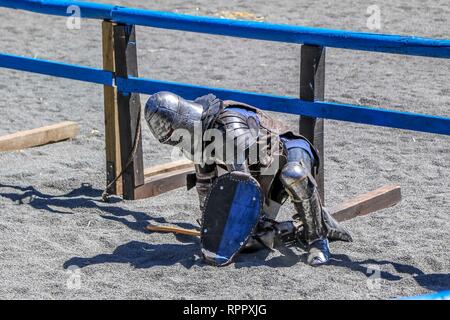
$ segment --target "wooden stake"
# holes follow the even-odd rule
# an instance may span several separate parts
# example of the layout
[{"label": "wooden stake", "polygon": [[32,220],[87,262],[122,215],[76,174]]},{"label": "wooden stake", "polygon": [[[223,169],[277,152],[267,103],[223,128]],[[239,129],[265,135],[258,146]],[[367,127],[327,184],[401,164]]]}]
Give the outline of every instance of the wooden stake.
[{"label": "wooden stake", "polygon": [[[325,80],[325,47],[305,45],[301,45],[300,78],[300,99],[310,101],[324,100]],[[322,202],[323,204],[325,199],[324,190],[324,123],[323,119],[318,119],[304,116],[300,116],[300,133],[304,136],[315,146],[319,153],[321,163],[318,174],[315,178],[318,184],[318,187]]]},{"label": "wooden stake", "polygon": [[163,226],[147,225],[146,229],[153,232],[159,232],[170,233],[187,235],[192,236],[200,236],[200,231],[193,229],[188,229],[172,226]]},{"label": "wooden stake", "polygon": [[[108,186],[120,173],[122,168],[121,159],[119,128],[119,122],[117,100],[117,88],[114,86],[104,86],[104,110],[105,132],[106,160],[106,182]],[[102,26],[103,65],[103,69],[108,71],[115,72],[114,41],[114,29],[115,23],[108,21],[103,21]],[[110,188],[108,191],[111,194],[122,195],[122,179],[118,179]]]},{"label": "wooden stake", "polygon": [[[123,198],[129,200],[140,199],[134,191],[140,186],[144,184],[143,153],[142,148],[142,138],[140,129],[140,124],[141,120],[140,116],[141,106],[139,94],[118,91],[117,95],[117,99],[119,118],[119,130],[122,168],[124,168],[123,179]],[[115,69],[117,77],[128,78],[129,76],[138,77],[138,70],[136,40],[135,26],[122,24],[117,24],[113,26],[114,40],[114,51]],[[132,155],[131,163],[127,166],[130,155]],[[133,147],[136,142],[136,147],[133,151]]]},{"label": "wooden stake", "polygon": [[18,132],[0,137],[0,151],[11,151],[34,147],[73,138],[79,133],[79,125],[75,122],[66,121],[56,124],[47,126],[25,131]]}]

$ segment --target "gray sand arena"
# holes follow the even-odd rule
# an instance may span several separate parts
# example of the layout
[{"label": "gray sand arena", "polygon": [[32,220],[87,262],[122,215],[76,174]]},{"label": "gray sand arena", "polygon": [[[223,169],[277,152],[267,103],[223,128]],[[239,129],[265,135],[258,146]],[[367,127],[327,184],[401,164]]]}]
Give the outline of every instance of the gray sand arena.
[{"label": "gray sand arena", "polygon": [[[390,298],[450,289],[450,218],[450,137],[332,121],[326,121],[326,202],[331,205],[386,184],[402,185],[403,201],[395,207],[344,223],[354,234],[355,243],[332,243],[333,259],[329,266],[312,268],[304,264],[305,254],[299,249],[286,249],[272,253],[262,252],[256,255],[241,255],[233,265],[219,269],[204,265],[199,257],[199,244],[196,239],[165,234],[149,234],[143,230],[148,223],[170,223],[192,228],[199,214],[196,192],[181,189],[147,200],[101,203],[100,196],[105,182],[102,86],[0,69],[0,135],[66,120],[79,121],[81,134],[71,141],[20,151],[0,154],[0,298],[88,299],[158,298],[181,299],[206,298],[330,299]],[[299,46],[137,27],[140,76],[228,88],[297,96],[299,88]],[[450,60],[327,49],[326,96],[328,100],[440,115],[450,115]],[[81,30],[67,30],[65,18],[0,9],[0,51],[96,67],[101,67],[101,22],[83,20]],[[270,22],[343,29],[368,32],[366,10],[374,1],[237,1],[115,1],[116,4],[199,15],[218,16],[237,11],[246,12]],[[449,21],[450,11],[446,1],[380,0],[382,32],[450,39]],[[144,126],[145,166],[170,161],[171,149],[157,144]],[[66,284],[75,274],[67,269],[72,264],[80,267],[81,286],[77,291]],[[371,276],[369,268],[380,269],[380,282]],[[280,115],[295,127],[297,117]],[[292,208],[288,205],[282,213],[288,217]]]}]

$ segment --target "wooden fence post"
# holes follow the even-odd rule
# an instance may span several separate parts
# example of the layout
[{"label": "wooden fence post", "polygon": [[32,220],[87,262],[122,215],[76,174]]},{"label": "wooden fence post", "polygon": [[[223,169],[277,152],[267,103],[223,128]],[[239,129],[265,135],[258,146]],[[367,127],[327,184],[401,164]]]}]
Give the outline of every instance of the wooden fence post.
[{"label": "wooden fence post", "polygon": [[[119,135],[119,124],[117,100],[117,89],[113,86],[108,86],[104,85],[104,104],[105,138],[106,160],[106,184],[109,185],[120,173],[122,168],[121,163],[120,140]],[[103,61],[103,69],[108,71],[115,72],[114,47],[114,41],[113,28],[115,23],[108,21],[103,21],[102,26],[102,39]],[[122,195],[122,180],[118,179],[107,191],[110,194]]]},{"label": "wooden fence post", "polygon": [[[119,121],[119,128],[122,168],[125,168],[123,175],[123,199],[132,200],[136,199],[135,194],[135,189],[144,184],[144,176],[142,146],[141,131],[141,106],[139,94],[118,91],[117,98]],[[114,54],[116,77],[126,78],[129,76],[138,77],[138,70],[136,40],[135,29],[134,25],[117,24],[113,26],[114,40]]]},{"label": "wooden fence post", "polygon": [[[310,101],[324,100],[325,78],[325,47],[306,45],[301,45],[300,78],[300,99]],[[316,180],[318,184],[320,194],[323,204],[325,199],[324,190],[324,123],[323,119],[300,116],[300,133],[312,142],[319,152],[321,164]]]}]

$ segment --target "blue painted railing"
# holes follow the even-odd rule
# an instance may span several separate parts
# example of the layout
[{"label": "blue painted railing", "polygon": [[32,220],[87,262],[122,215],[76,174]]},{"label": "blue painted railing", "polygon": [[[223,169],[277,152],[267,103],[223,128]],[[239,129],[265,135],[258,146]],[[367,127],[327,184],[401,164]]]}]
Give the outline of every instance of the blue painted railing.
[{"label": "blue painted railing", "polygon": [[[348,49],[441,58],[450,58],[450,40],[442,40],[414,37],[363,33],[315,28],[203,17],[128,8],[112,5],[73,1],[43,0],[0,0],[0,7],[5,7],[61,16],[71,16],[68,6],[75,5],[80,8],[81,17],[96,19],[110,20],[115,22],[161,28],[271,41],[325,46]],[[265,110],[374,125],[450,135],[450,118],[413,113],[327,102],[308,102],[296,98],[207,87],[178,83],[131,77],[126,79],[117,77],[112,72],[91,68],[5,54],[0,54],[0,67],[15,69],[83,81],[109,85],[116,84],[120,91],[151,94],[163,90],[172,91],[188,99],[207,93],[215,93],[219,98],[237,100],[252,104]]]},{"label": "blue painted railing", "polygon": [[0,53],[0,67],[36,73],[82,81],[112,86],[114,83],[113,73],[108,71],[87,67],[44,60]]},{"label": "blue painted railing", "polygon": [[71,5],[79,6],[82,17],[88,18],[109,20],[122,23],[153,27],[228,36],[289,43],[317,45],[329,47],[411,55],[444,58],[450,58],[450,40],[440,40],[394,35],[375,34],[317,28],[266,23],[196,16],[123,7],[112,5],[75,1],[41,0],[0,0],[0,6],[59,16],[70,16],[66,9]]}]

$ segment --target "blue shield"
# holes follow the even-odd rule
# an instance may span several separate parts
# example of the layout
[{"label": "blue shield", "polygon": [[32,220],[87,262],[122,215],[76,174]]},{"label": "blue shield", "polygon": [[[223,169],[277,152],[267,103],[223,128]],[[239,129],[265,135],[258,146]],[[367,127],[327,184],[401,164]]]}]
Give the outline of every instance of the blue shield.
[{"label": "blue shield", "polygon": [[220,176],[214,184],[206,200],[203,214],[201,235],[202,253],[205,260],[212,265],[223,266],[231,263],[234,256],[240,251],[250,238],[259,220],[263,204],[263,198],[261,189],[258,183],[251,175],[236,171]]}]

